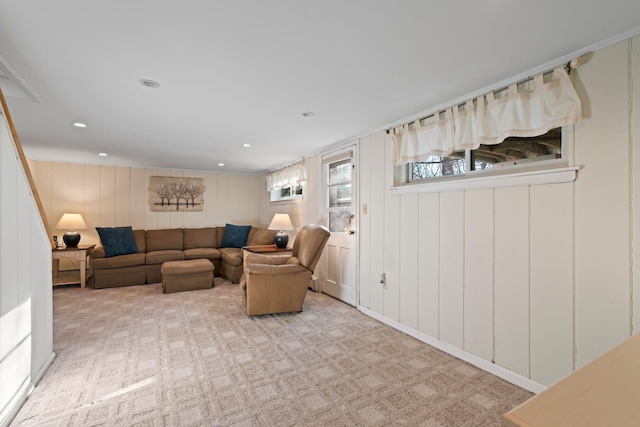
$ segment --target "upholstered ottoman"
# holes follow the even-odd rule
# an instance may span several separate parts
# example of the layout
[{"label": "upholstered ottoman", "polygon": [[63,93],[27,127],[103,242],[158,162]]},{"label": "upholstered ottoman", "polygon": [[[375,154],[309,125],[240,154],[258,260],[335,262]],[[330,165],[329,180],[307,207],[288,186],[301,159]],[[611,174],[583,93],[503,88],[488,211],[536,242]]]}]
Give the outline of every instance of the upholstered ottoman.
[{"label": "upholstered ottoman", "polygon": [[213,286],[213,277],[214,265],[207,259],[194,259],[196,260],[172,261],[163,262],[161,268],[163,292],[166,293],[212,288]]}]

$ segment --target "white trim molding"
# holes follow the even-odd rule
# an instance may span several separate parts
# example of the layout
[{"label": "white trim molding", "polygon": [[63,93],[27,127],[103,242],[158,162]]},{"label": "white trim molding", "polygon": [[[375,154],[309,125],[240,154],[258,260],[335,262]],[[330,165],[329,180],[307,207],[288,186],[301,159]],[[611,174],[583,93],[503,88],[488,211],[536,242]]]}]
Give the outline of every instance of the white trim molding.
[{"label": "white trim molding", "polygon": [[477,356],[409,327],[362,306],[358,306],[358,310],[367,315],[410,336],[460,359],[515,385],[532,392],[538,394],[547,389],[547,387],[532,380]]},{"label": "white trim molding", "polygon": [[530,185],[536,185],[571,182],[575,181],[580,166],[570,166],[558,168],[543,169],[504,174],[494,174],[482,176],[472,177],[468,175],[445,180],[433,180],[426,182],[407,184],[396,186],[390,188],[391,194],[396,195],[464,190],[470,190],[486,188],[497,188]]}]

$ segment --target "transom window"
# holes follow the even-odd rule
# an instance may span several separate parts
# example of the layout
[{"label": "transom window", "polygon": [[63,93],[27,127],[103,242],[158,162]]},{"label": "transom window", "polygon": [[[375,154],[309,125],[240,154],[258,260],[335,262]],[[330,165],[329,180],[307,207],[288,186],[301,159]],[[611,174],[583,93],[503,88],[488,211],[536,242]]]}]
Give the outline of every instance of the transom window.
[{"label": "transom window", "polygon": [[496,145],[480,145],[477,149],[455,152],[447,156],[430,156],[426,161],[410,163],[407,169],[407,178],[408,182],[426,180],[466,174],[495,169],[551,160],[561,159],[563,154],[562,133],[562,128],[555,128],[540,136],[527,138],[511,137]]}]

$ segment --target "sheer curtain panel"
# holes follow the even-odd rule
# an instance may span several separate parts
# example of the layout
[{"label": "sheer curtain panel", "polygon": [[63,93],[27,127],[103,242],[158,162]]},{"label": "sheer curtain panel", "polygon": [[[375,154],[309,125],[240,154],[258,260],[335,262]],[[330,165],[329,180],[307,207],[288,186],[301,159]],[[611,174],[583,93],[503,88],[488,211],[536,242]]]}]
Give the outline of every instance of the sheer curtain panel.
[{"label": "sheer curtain panel", "polygon": [[300,161],[298,162],[276,170],[272,171],[267,174],[267,191],[271,191],[299,184],[305,181],[304,162]]}]

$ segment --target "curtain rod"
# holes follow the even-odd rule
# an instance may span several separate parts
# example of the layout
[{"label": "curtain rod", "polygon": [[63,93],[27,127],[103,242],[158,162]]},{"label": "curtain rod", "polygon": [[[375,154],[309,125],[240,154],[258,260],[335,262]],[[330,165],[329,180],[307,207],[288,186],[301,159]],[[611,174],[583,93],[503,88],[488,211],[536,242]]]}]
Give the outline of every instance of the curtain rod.
[{"label": "curtain rod", "polygon": [[[408,124],[418,122],[433,116],[441,111],[457,106],[464,105],[467,101],[467,100],[455,103],[454,103],[448,107],[443,108],[439,108],[426,115],[391,127],[386,129],[386,133],[389,134],[392,129]],[[561,66],[569,75],[572,70],[578,68],[583,62],[581,56],[573,59]],[[527,82],[533,79],[533,74],[524,78],[516,79],[516,84]],[[506,85],[502,84],[497,88],[486,92],[486,93],[504,90],[513,82]],[[557,67],[555,67],[542,72],[543,75],[553,72]],[[472,98],[477,98],[480,94]]]}]

